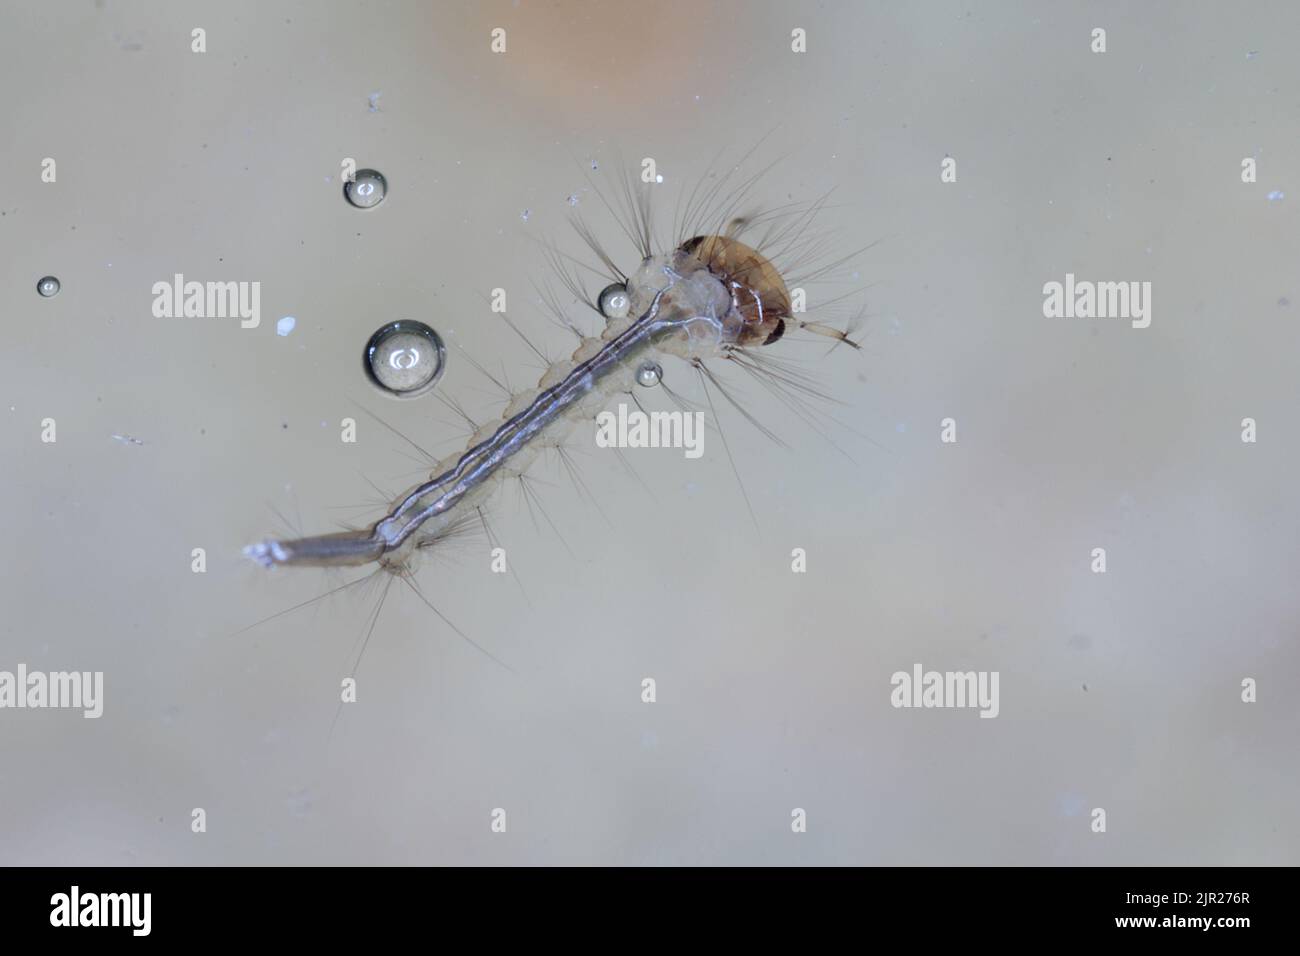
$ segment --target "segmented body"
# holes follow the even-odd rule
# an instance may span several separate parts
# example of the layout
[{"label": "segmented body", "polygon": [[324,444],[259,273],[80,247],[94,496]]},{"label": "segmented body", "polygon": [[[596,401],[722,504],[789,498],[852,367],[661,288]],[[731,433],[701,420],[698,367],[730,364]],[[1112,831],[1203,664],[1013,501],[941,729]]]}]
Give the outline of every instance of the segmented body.
[{"label": "segmented body", "polygon": [[263,565],[329,566],[360,565],[376,562],[395,571],[404,568],[411,550],[436,539],[445,528],[477,506],[506,478],[523,474],[543,446],[558,443],[576,422],[592,418],[611,395],[631,390],[638,365],[666,354],[698,361],[753,339],[761,343],[779,338],[780,309],[784,295],[747,287],[734,270],[714,272],[720,257],[749,247],[713,236],[714,242],[693,240],[670,254],[647,257],[627,283],[631,319],[611,319],[601,337],[585,339],[570,359],[552,365],[535,390],[516,397],[506,409],[501,422],[474,435],[466,452],[435,467],[432,477],[403,496],[390,512],[368,529],[287,540],[267,540],[246,548],[244,553]]}]

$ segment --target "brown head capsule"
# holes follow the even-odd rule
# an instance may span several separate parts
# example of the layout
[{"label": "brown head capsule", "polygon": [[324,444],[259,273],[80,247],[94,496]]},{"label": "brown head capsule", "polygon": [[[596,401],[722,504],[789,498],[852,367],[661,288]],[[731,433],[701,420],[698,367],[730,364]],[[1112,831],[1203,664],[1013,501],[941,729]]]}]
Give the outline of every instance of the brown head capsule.
[{"label": "brown head capsule", "polygon": [[743,327],[735,343],[742,346],[770,344],[780,339],[785,330],[785,320],[791,316],[790,297],[783,279],[773,264],[756,250],[743,242],[725,235],[694,237],[681,245],[681,253],[693,256],[725,285],[732,298],[733,307],[743,320]]}]

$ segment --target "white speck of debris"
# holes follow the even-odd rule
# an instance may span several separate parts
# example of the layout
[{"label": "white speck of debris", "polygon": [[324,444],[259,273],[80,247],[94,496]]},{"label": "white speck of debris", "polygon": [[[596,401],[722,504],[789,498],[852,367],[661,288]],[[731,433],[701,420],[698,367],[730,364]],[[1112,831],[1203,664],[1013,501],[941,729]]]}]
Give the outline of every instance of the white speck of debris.
[{"label": "white speck of debris", "polygon": [[380,109],[378,101],[382,95],[382,91],[380,91],[368,94],[368,112],[378,112]]},{"label": "white speck of debris", "polygon": [[1260,51],[1248,51],[1246,54],[1246,58],[1249,60],[1256,58],[1259,54]]},{"label": "white speck of debris", "polygon": [[529,209],[525,209],[520,213],[520,217],[522,221],[527,222],[529,218],[531,213]]},{"label": "white speck of debris", "polygon": [[579,194],[575,193],[571,194],[567,197],[567,201],[570,206],[575,206],[579,204],[580,200]]},{"label": "white speck of debris", "polygon": [[296,318],[292,316],[285,316],[278,320],[276,327],[277,335],[282,336],[288,336],[294,329],[296,325]]},{"label": "white speck of debris", "polygon": [[594,171],[598,170],[599,166],[598,165],[598,160],[592,159],[590,164],[590,168]]},{"label": "white speck of debris", "polygon": [[1285,193],[1280,190],[1273,190],[1267,194],[1267,200],[1270,202],[1275,202],[1283,200],[1285,197]]},{"label": "white speck of debris", "polygon": [[126,435],[113,434],[111,438],[125,444],[140,446],[145,444],[142,440]]}]

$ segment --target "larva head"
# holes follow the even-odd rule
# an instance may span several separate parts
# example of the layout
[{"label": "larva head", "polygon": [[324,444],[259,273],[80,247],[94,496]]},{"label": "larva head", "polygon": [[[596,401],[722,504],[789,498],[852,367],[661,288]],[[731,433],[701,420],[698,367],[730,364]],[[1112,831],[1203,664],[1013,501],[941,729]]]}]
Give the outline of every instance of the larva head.
[{"label": "larva head", "polygon": [[670,253],[647,256],[626,281],[626,313],[620,300],[618,314],[606,308],[607,297],[612,304],[619,287],[607,288],[601,297],[601,310],[620,333],[633,320],[617,318],[617,314],[650,318],[661,330],[658,347],[690,361],[718,356],[729,347],[749,347],[773,343],[781,337],[792,308],[785,283],[771,262],[754,249],[730,235],[712,235],[693,238]]},{"label": "larva head", "polygon": [[735,333],[734,343],[741,346],[767,345],[779,340],[785,331],[785,320],[791,316],[791,301],[784,280],[771,261],[747,244],[725,234],[693,237],[680,247],[679,254],[691,257],[720,281],[731,296],[733,312],[742,321]]}]

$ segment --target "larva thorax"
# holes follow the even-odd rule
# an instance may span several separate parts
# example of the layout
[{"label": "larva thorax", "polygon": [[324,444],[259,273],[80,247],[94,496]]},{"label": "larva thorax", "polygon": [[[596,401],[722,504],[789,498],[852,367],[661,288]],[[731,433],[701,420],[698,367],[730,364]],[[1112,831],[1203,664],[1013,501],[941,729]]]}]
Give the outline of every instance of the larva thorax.
[{"label": "larva thorax", "polygon": [[468,513],[506,478],[522,475],[544,444],[556,444],[575,422],[593,417],[610,395],[631,390],[638,365],[663,354],[698,363],[732,349],[767,344],[781,338],[791,303],[782,277],[766,258],[731,236],[694,237],[669,253],[647,256],[626,283],[628,318],[611,317],[601,337],[584,339],[571,358],[552,364],[536,389],[514,397],[498,423],[477,432],[462,455],[438,464],[429,480],[407,492],[390,512],[368,529],[285,541],[265,541],[245,549],[245,554],[264,565],[336,566],[375,563],[395,572],[407,572],[410,552],[437,539],[452,522]]}]

